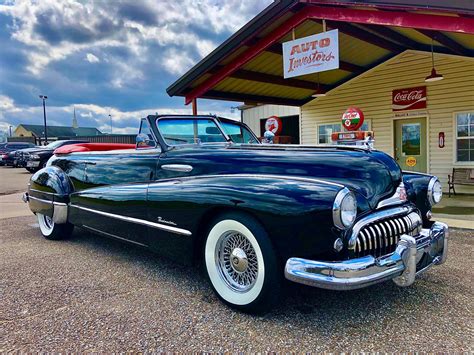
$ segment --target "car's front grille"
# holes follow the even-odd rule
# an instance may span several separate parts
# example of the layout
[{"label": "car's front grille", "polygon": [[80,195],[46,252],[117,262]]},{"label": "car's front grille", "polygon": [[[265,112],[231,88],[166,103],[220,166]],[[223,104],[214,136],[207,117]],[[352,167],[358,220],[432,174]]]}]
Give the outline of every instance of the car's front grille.
[{"label": "car's front grille", "polygon": [[362,227],[357,236],[354,252],[356,257],[371,255],[376,257],[388,254],[394,252],[398,242],[403,234],[412,235],[412,236],[417,235],[420,233],[422,226],[422,222],[421,218],[417,212],[414,211],[406,215],[391,217],[377,220]]}]

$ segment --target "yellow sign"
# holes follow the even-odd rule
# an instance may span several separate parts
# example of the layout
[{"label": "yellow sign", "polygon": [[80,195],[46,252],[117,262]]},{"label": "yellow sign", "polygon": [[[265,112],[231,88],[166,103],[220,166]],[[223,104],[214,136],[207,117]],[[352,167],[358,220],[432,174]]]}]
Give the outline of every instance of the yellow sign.
[{"label": "yellow sign", "polygon": [[406,158],[406,165],[410,167],[412,167],[416,166],[417,162],[415,157],[410,156]]}]

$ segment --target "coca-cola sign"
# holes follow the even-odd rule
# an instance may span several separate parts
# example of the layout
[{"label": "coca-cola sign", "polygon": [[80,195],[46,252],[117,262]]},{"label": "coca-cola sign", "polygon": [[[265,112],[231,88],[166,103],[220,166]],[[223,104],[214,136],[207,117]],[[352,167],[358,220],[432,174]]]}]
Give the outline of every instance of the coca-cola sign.
[{"label": "coca-cola sign", "polygon": [[393,90],[392,93],[392,111],[397,111],[423,109],[427,107],[426,86],[417,87]]}]

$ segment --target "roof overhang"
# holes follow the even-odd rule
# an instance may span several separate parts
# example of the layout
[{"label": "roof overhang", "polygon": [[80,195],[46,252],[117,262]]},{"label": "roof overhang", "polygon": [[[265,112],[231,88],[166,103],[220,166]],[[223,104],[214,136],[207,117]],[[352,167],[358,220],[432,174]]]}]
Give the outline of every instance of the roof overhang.
[{"label": "roof overhang", "polygon": [[[432,44],[435,52],[470,57],[474,56],[474,9],[471,0],[434,1],[428,6],[425,1],[396,0],[392,1],[296,0],[282,0],[274,2],[169,87],[167,91],[170,96],[184,96],[186,105],[198,98],[204,98],[264,104],[269,103],[296,106],[301,106],[311,100],[319,81],[320,89],[329,91],[397,55],[407,50],[431,51]],[[323,20],[328,29],[338,28],[339,32],[340,69],[288,79],[283,79],[282,43],[291,40],[292,30],[300,38],[323,31]]]}]

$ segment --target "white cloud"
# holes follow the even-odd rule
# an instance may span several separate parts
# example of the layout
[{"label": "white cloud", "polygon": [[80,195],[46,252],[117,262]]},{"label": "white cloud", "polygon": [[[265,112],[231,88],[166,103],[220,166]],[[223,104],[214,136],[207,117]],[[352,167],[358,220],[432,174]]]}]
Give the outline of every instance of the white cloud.
[{"label": "white cloud", "polygon": [[87,61],[91,63],[96,63],[100,62],[100,59],[98,57],[91,53],[87,53],[86,58]]}]

